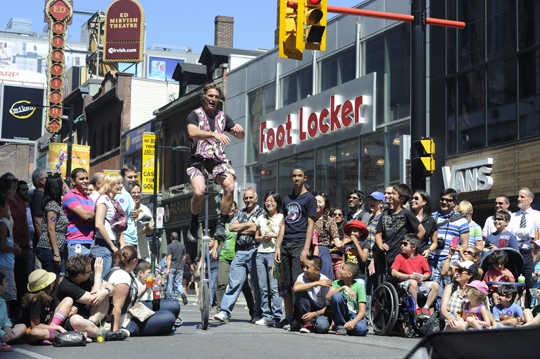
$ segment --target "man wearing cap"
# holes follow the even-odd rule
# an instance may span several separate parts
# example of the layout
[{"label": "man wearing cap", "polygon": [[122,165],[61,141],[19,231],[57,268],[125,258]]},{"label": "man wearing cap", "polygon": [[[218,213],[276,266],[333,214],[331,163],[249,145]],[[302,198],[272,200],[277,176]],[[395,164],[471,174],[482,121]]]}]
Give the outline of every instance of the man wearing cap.
[{"label": "man wearing cap", "polygon": [[369,223],[370,215],[369,213],[361,209],[362,204],[363,206],[365,196],[363,192],[359,190],[354,190],[349,193],[348,202],[350,210],[347,216],[347,223],[355,219],[363,222],[367,225]]},{"label": "man wearing cap", "polygon": [[522,255],[524,260],[523,275],[525,276],[527,289],[526,294],[527,301],[526,306],[530,303],[531,298],[529,289],[533,287],[532,274],[534,265],[531,250],[531,242],[535,239],[540,223],[540,213],[531,207],[534,200],[534,194],[528,187],[522,187],[518,193],[518,206],[520,210],[511,215],[510,225],[506,228],[517,237],[519,250]]}]

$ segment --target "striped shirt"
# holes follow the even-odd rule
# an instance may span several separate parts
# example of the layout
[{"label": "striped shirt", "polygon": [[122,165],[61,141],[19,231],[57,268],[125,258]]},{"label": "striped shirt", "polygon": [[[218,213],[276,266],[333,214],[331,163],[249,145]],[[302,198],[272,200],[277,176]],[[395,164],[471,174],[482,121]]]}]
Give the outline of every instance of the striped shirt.
[{"label": "striped shirt", "polygon": [[95,228],[95,222],[85,220],[79,217],[73,210],[77,207],[81,206],[83,210],[90,212],[94,212],[94,201],[89,196],[84,193],[79,192],[75,187],[70,192],[65,195],[62,203],[62,207],[69,221],[66,234],[66,240],[73,244],[91,244],[94,236]]},{"label": "striped shirt", "polygon": [[469,224],[469,239],[468,243],[469,247],[473,247],[476,246],[476,242],[478,241],[482,241],[483,240],[482,235],[482,229],[476,222],[472,221]]},{"label": "striped shirt", "polygon": [[[433,212],[432,215],[436,221],[438,226],[443,223],[438,229],[438,238],[445,238],[445,247],[442,249],[437,249],[431,253],[430,258],[439,261],[445,260],[448,255],[452,240],[455,237],[460,238],[461,234],[469,233],[469,225],[465,217],[452,222],[450,221],[452,216],[455,212],[452,210],[451,212],[445,215],[438,212]],[[456,251],[454,260],[459,258]],[[458,243],[461,243],[460,239]]]}]

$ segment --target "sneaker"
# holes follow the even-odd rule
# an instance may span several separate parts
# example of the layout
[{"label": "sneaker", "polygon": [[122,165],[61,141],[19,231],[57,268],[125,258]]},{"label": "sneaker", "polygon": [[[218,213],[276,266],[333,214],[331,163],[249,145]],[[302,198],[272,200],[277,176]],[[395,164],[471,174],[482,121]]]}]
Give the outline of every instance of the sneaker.
[{"label": "sneaker", "polygon": [[347,335],[347,330],[345,328],[341,327],[341,328],[336,329],[336,335]]},{"label": "sneaker", "polygon": [[418,317],[421,318],[426,319],[430,317],[431,315],[430,310],[426,308],[422,308],[421,311],[421,315]]},{"label": "sneaker", "polygon": [[199,224],[198,222],[196,223],[190,223],[189,228],[187,235],[187,237],[189,241],[194,243],[198,241],[199,233]]},{"label": "sneaker", "polygon": [[121,329],[113,332],[109,332],[105,334],[105,341],[120,341],[126,339],[129,335],[128,336],[129,332],[127,330]]},{"label": "sneaker", "polygon": [[257,325],[266,326],[267,324],[267,323],[264,319],[260,319],[256,321],[253,323]]},{"label": "sneaker", "polygon": [[293,321],[293,323],[289,325],[283,327],[283,329],[285,329],[289,331],[295,332],[300,331],[303,326],[302,323],[301,323],[297,321]]},{"label": "sneaker", "polygon": [[315,327],[313,323],[309,322],[307,323],[306,323],[300,328],[299,332],[302,333],[313,333],[315,329]]},{"label": "sneaker", "polygon": [[184,293],[181,295],[182,299],[183,305],[187,305],[188,304],[188,300],[187,295],[188,294]]},{"label": "sneaker", "polygon": [[229,319],[225,313],[221,312],[215,315],[214,314],[214,319],[219,321],[225,323],[229,322]]},{"label": "sneaker", "polygon": [[220,222],[218,222],[214,235],[214,238],[217,239],[225,239],[226,237],[225,226]]},{"label": "sneaker", "polygon": [[272,320],[266,322],[266,326],[270,327],[274,327],[279,323],[278,320],[274,319],[270,319]]},{"label": "sneaker", "polygon": [[416,317],[420,317],[419,318],[422,316],[422,309],[420,308],[416,308],[415,313]]},{"label": "sneaker", "polygon": [[283,319],[275,324],[274,327],[280,329],[284,329],[284,328],[286,325],[290,325],[290,321],[286,318]]}]

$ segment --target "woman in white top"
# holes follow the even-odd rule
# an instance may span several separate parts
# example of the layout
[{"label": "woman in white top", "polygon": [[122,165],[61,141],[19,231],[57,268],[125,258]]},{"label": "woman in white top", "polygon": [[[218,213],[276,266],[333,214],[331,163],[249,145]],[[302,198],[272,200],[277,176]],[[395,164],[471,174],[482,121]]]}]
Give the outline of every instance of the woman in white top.
[{"label": "woman in white top", "polygon": [[99,191],[100,195],[96,201],[95,206],[95,225],[96,229],[95,238],[92,248],[92,255],[94,258],[99,257],[103,257],[103,278],[105,278],[112,267],[114,254],[125,245],[122,233],[117,234],[112,230],[110,222],[115,214],[115,208],[112,202],[117,194],[122,193],[123,183],[123,178],[115,173],[104,177],[102,186]]},{"label": "woman in white top", "polygon": [[264,203],[267,214],[262,215],[256,220],[257,230],[255,237],[256,241],[260,243],[256,257],[256,263],[261,302],[262,318],[254,324],[272,326],[280,321],[282,314],[282,300],[279,294],[277,280],[273,278],[272,270],[277,239],[283,219],[283,214],[278,212],[282,207],[282,199],[278,193],[271,191],[264,196]]},{"label": "woman in white top", "polygon": [[156,310],[155,313],[143,322],[132,316],[128,311],[131,307],[137,303],[146,290],[146,286],[137,286],[137,280],[132,272],[138,266],[137,250],[132,246],[125,246],[115,254],[117,267],[112,270],[107,280],[108,283],[114,285],[115,291],[112,300],[113,304],[111,330],[116,331],[121,329],[125,329],[129,331],[131,336],[140,336],[163,335],[171,333],[175,323],[176,317],[172,312],[165,309]]}]

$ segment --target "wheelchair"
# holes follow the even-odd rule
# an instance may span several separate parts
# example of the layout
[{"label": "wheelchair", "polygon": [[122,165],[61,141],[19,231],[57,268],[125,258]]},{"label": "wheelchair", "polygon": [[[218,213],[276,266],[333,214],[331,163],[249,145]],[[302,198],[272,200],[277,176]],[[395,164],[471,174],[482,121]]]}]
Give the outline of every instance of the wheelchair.
[{"label": "wheelchair", "polygon": [[[387,335],[393,333],[411,338],[417,335],[421,337],[425,336],[425,330],[422,329],[429,319],[421,319],[415,316],[415,309],[417,306],[413,297],[409,294],[407,290],[399,286],[400,278],[386,275],[384,280],[376,287],[371,296],[370,309],[370,323],[376,335]],[[435,315],[439,316],[441,304],[438,297],[432,307]],[[418,308],[425,304],[426,298],[422,293],[418,293]]]}]

